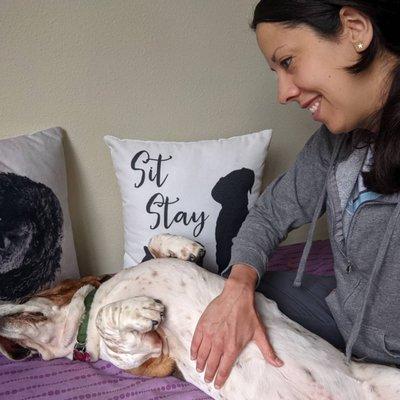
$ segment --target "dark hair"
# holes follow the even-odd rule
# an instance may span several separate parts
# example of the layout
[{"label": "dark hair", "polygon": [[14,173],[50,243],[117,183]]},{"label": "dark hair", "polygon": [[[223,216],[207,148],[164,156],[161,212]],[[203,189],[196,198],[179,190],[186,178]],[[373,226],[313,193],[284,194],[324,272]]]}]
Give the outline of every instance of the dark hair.
[{"label": "dark hair", "polygon": [[[381,52],[385,50],[400,58],[400,0],[379,0],[375,1],[357,0],[261,0],[256,6],[251,27],[255,31],[259,22],[278,22],[288,27],[297,27],[301,25],[306,25],[310,27],[322,38],[335,41],[341,33],[342,28],[339,13],[342,7],[349,6],[358,10],[370,19],[374,33],[372,41],[366,50],[360,53],[360,58],[355,64],[345,68],[350,74],[357,74],[367,69]],[[379,134],[363,130],[354,130],[352,136],[357,139],[353,142],[365,142],[374,143],[373,164],[370,171],[362,173],[367,189],[384,194],[392,194],[400,191],[400,61],[391,72],[387,101],[379,112],[370,116],[370,123],[379,122]]]}]

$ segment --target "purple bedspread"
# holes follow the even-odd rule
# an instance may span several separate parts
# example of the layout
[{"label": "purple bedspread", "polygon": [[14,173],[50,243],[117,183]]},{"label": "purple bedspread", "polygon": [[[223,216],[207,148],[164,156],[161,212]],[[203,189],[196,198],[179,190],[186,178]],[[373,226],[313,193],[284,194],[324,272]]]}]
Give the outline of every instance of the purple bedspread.
[{"label": "purple bedspread", "polygon": [[[139,400],[174,399],[185,400],[192,400],[211,399],[209,397],[189,383],[183,382],[173,377],[158,379],[135,377],[120,370],[107,362],[101,361],[94,363],[84,363],[62,359],[47,361],[42,361],[38,358],[20,362],[12,362],[0,356],[0,399],[9,400],[32,400],[36,399],[49,400],[83,400],[87,399],[110,400],[130,399]],[[326,239],[325,241],[317,241],[313,244],[307,264],[307,272],[322,275],[332,274],[332,256],[329,243]],[[304,244],[295,244],[287,246],[280,247],[270,261],[269,270],[279,270],[296,269]]]},{"label": "purple bedspread", "polygon": [[31,400],[35,399],[52,400],[80,400],[89,399],[108,400],[131,399],[139,400],[173,399],[192,400],[211,399],[209,397],[192,385],[172,377],[158,379],[135,377],[118,369],[108,362],[100,361],[93,363],[86,363],[64,359],[45,361],[35,358],[28,361],[18,362],[12,362],[0,356],[0,399],[9,400]]},{"label": "purple bedspread", "polygon": [[[313,242],[312,247],[311,247],[306,266],[306,272],[304,273],[319,275],[333,275],[333,257],[329,240],[320,240]],[[304,246],[304,243],[298,243],[293,245],[283,246],[278,249],[271,258],[268,267],[268,271],[287,270],[296,270],[300,260]]]}]

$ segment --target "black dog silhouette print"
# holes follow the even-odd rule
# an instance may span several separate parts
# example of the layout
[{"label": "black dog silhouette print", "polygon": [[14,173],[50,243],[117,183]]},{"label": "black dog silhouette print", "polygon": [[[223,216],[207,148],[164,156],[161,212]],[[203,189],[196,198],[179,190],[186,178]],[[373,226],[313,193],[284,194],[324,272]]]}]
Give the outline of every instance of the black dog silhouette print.
[{"label": "black dog silhouette print", "polygon": [[243,167],[242,169],[233,171],[219,180],[212,190],[211,194],[214,200],[221,204],[222,208],[217,219],[215,232],[216,244],[216,258],[219,274],[227,267],[230,260],[231,254],[232,240],[237,234],[248,213],[248,193],[250,193],[255,179],[255,175],[253,171]]}]

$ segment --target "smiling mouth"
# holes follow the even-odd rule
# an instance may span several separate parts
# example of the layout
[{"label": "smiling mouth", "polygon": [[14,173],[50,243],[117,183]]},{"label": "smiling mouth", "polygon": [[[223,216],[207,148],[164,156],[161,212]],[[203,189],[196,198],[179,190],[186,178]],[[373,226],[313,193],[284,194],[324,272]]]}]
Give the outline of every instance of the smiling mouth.
[{"label": "smiling mouth", "polygon": [[322,98],[322,96],[319,96],[308,108],[309,111],[314,115],[318,110],[320,106]]}]

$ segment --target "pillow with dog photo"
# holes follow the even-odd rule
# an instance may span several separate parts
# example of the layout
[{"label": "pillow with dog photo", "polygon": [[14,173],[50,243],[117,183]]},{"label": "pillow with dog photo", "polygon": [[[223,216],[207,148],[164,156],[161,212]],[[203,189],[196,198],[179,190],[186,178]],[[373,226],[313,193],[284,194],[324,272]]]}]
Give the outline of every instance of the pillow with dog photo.
[{"label": "pillow with dog photo", "polygon": [[60,128],[54,128],[31,134],[0,140],[0,300],[20,300],[63,279],[79,277],[68,206],[66,174],[62,141],[62,132]]},{"label": "pillow with dog photo", "polygon": [[124,267],[130,267],[152,257],[147,247],[150,237],[162,233],[181,235],[201,243],[207,249],[203,262],[204,267],[216,273],[222,272],[228,264],[230,259],[232,240],[236,235],[249,210],[259,195],[265,160],[271,137],[271,130],[265,130],[260,132],[224,139],[189,142],[161,142],[130,139],[122,139],[112,136],[105,136],[105,142],[109,147],[122,198],[124,229]]}]

